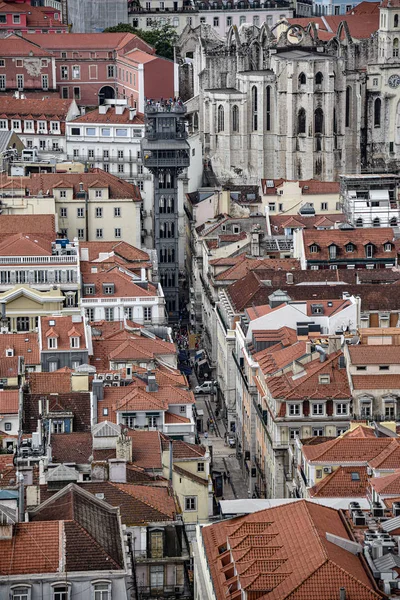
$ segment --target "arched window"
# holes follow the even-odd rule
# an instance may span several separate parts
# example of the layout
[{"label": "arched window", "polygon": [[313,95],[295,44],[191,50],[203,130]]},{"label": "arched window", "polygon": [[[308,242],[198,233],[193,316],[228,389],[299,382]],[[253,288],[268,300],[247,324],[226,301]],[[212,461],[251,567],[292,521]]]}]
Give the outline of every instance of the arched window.
[{"label": "arched window", "polygon": [[321,85],[323,81],[323,74],[320,72],[318,72],[315,77],[315,84],[317,85]]},{"label": "arched window", "polygon": [[299,85],[305,85],[306,83],[306,76],[303,72],[301,73],[300,74],[298,79],[299,81]]},{"label": "arched window", "polygon": [[346,92],[346,96],[345,117],[345,126],[348,127],[350,126],[350,119],[351,99],[351,87],[347,85]]},{"label": "arched window", "polygon": [[323,132],[323,122],[324,118],[322,109],[318,107],[315,111],[314,116],[314,133],[317,134],[322,134]]},{"label": "arched window", "polygon": [[381,124],[381,99],[377,98],[374,103],[374,127],[380,128]]},{"label": "arched window", "polygon": [[218,108],[218,124],[217,131],[220,132],[224,131],[224,109],[222,105],[219,105]]},{"label": "arched window", "polygon": [[306,113],[304,108],[300,108],[298,114],[298,120],[297,133],[300,134],[305,134],[306,132]]},{"label": "arched window", "polygon": [[253,131],[257,131],[258,127],[258,94],[257,87],[253,85],[252,90],[252,109],[253,113],[252,118],[252,127]]},{"label": "arched window", "polygon": [[393,41],[393,57],[399,57],[399,39],[397,38],[396,37]]},{"label": "arched window", "polygon": [[372,223],[373,227],[380,227],[380,220],[377,216],[376,218],[374,218]]},{"label": "arched window", "polygon": [[398,28],[399,20],[399,16],[400,15],[396,14],[394,16],[394,28]]},{"label": "arched window", "polygon": [[266,130],[269,131],[271,130],[271,86],[267,86],[266,91]]},{"label": "arched window", "polygon": [[234,105],[232,108],[232,131],[235,132],[239,132],[239,110],[237,105]]},{"label": "arched window", "polygon": [[363,220],[360,216],[358,219],[357,217],[356,223],[356,227],[361,228],[363,227]]}]

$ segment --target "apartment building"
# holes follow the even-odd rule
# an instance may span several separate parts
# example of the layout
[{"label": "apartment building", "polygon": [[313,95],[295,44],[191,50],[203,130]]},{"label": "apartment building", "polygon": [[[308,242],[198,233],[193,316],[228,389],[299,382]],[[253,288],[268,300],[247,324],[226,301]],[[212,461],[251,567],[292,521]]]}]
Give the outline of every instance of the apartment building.
[{"label": "apartment building", "polygon": [[400,205],[399,198],[400,176],[387,174],[377,174],[373,175],[340,175],[340,203],[348,221],[355,227],[396,227],[400,222]]},{"label": "apartment building", "polygon": [[61,21],[61,11],[54,6],[33,6],[30,2],[24,3],[10,2],[8,1],[3,3],[0,14],[0,31],[10,33],[17,33],[21,35],[29,33],[68,33],[68,26]]},{"label": "apartment building", "polygon": [[6,92],[8,93],[16,91],[28,93],[46,94],[47,95],[55,91],[57,85],[55,67],[55,59],[52,53],[41,47],[33,37],[32,41],[13,34],[0,39],[0,54],[2,58],[0,65],[0,92]]},{"label": "apartment building", "polygon": [[39,337],[42,372],[51,372],[66,367],[74,370],[83,364],[88,364],[89,360],[89,352],[91,349],[91,330],[85,323],[81,315],[75,315],[71,317],[63,317],[57,316],[39,318]]},{"label": "apartment building", "polygon": [[66,132],[66,122],[76,117],[80,112],[74,100],[63,100],[56,97],[48,98],[28,98],[23,94],[18,92],[14,97],[0,96],[0,131],[12,131],[16,132],[27,149],[36,148],[43,159],[56,156],[58,160],[65,159],[67,155]]},{"label": "apartment building", "polygon": [[297,214],[306,216],[330,214],[328,215],[341,214],[341,205],[339,197],[339,182],[323,182],[315,180],[301,181],[289,181],[282,179],[261,179],[262,199],[263,206],[267,207],[269,215],[295,215]]},{"label": "apartment building", "polygon": [[87,173],[34,173],[27,177],[4,177],[0,183],[0,191],[7,200],[7,210],[9,214],[23,215],[32,210],[36,213],[52,213],[56,215],[57,230],[63,237],[88,241],[109,241],[121,239],[139,248],[141,244],[141,196],[137,187],[99,169],[92,169]]}]

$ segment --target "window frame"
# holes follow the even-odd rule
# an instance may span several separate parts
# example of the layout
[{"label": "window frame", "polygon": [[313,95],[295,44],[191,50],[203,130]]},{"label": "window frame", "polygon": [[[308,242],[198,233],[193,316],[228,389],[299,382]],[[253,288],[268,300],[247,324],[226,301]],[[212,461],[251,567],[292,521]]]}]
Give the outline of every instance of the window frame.
[{"label": "window frame", "polygon": [[[185,501],[184,508],[185,506],[184,512],[196,512],[197,510],[197,496],[185,496],[184,501],[185,499]],[[188,503],[191,504],[192,502],[193,500],[193,508],[188,507]]]}]

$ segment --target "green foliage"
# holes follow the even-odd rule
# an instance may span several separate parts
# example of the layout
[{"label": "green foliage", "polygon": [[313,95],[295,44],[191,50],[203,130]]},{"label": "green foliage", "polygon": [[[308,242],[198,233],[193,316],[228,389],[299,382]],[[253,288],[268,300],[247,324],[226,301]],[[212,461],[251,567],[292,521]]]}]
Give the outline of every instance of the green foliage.
[{"label": "green foliage", "polygon": [[173,60],[174,58],[174,46],[177,42],[178,36],[174,27],[169,24],[158,26],[157,21],[153,21],[151,29],[147,30],[135,29],[131,25],[122,23],[104,30],[106,32],[127,32],[135,34],[154,48],[157,55]]}]

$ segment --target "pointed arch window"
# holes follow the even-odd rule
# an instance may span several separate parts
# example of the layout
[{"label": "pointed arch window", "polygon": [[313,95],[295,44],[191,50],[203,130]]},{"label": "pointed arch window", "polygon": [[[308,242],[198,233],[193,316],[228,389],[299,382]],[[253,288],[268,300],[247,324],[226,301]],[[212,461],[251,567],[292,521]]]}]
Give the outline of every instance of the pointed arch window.
[{"label": "pointed arch window", "polygon": [[396,14],[394,16],[394,28],[398,28],[399,22],[399,16],[400,15]]},{"label": "pointed arch window", "polygon": [[374,103],[374,127],[379,128],[381,125],[381,99],[377,98]]},{"label": "pointed arch window", "polygon": [[380,221],[379,217],[377,217],[373,219],[373,224],[372,222],[373,227],[380,227]]},{"label": "pointed arch window", "polygon": [[258,91],[256,86],[253,86],[252,89],[252,127],[253,131],[257,131],[258,127]]},{"label": "pointed arch window", "polygon": [[271,130],[271,86],[267,86],[266,91],[266,130],[269,131]]},{"label": "pointed arch window", "polygon": [[395,58],[399,57],[399,40],[398,38],[394,38],[393,43],[393,57],[395,57]]},{"label": "pointed arch window", "polygon": [[297,130],[298,134],[305,134],[306,132],[306,113],[304,108],[300,108],[298,114],[298,119]]},{"label": "pointed arch window", "polygon": [[237,105],[234,105],[232,108],[232,131],[235,132],[239,132],[239,110]]},{"label": "pointed arch window", "polygon": [[217,128],[218,132],[223,132],[224,130],[224,109],[222,105],[219,105],[218,108],[218,119]]},{"label": "pointed arch window", "polygon": [[363,220],[360,216],[358,219],[357,217],[356,223],[356,227],[358,228],[362,228],[363,226]]},{"label": "pointed arch window", "polygon": [[323,134],[324,121],[324,117],[323,112],[321,108],[317,108],[315,111],[314,116],[314,133],[317,134]]},{"label": "pointed arch window", "polygon": [[306,84],[306,76],[304,72],[300,73],[298,80],[299,81],[299,85],[301,86]]},{"label": "pointed arch window", "polygon": [[322,85],[323,81],[323,74],[320,72],[318,72],[315,77],[315,84],[318,85]]},{"label": "pointed arch window", "polygon": [[345,117],[345,126],[348,127],[350,126],[350,120],[351,100],[351,93],[352,91],[350,86],[347,86],[346,91],[346,96]]}]

